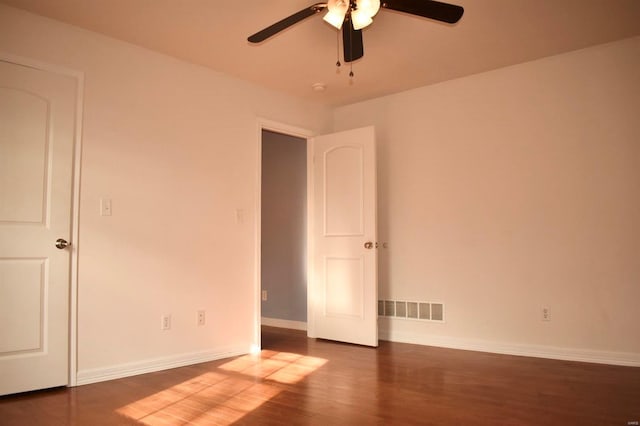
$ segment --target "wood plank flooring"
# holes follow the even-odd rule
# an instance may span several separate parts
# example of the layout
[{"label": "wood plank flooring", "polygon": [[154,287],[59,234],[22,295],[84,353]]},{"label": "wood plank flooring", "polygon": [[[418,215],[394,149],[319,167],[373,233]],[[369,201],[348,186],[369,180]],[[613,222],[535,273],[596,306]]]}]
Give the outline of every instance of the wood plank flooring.
[{"label": "wood plank flooring", "polygon": [[305,338],[304,332],[264,327],[262,353],[73,388],[55,389],[0,398],[0,425],[231,425],[596,425],[633,425],[640,420],[640,368],[611,366],[500,355],[385,342],[376,349]]}]

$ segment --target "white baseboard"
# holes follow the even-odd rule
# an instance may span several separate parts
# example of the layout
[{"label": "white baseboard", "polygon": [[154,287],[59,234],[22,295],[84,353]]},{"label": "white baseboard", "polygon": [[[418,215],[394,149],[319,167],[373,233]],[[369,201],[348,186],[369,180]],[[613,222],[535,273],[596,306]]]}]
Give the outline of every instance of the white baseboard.
[{"label": "white baseboard", "polygon": [[231,349],[216,351],[205,351],[189,353],[172,356],[116,365],[111,367],[91,369],[78,371],[76,379],[76,385],[82,385],[110,380],[142,374],[216,360],[245,354],[249,352],[249,348],[235,348]]},{"label": "white baseboard", "polygon": [[380,330],[379,335],[381,340],[457,349],[512,355],[594,363],[640,367],[640,353],[614,352],[558,347],[507,343],[488,341],[456,338],[444,336],[436,336],[385,330]]},{"label": "white baseboard", "polygon": [[263,325],[275,327],[292,329],[299,330],[307,330],[307,324],[306,322],[287,320],[272,318],[265,317],[261,317],[261,324]]}]

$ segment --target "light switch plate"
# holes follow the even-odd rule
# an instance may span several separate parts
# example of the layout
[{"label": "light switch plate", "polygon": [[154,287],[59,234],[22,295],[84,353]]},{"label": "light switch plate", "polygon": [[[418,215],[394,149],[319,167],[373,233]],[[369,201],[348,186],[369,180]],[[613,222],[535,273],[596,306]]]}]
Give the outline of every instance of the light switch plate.
[{"label": "light switch plate", "polygon": [[111,216],[112,214],[112,203],[111,199],[101,198],[100,201],[100,215],[103,216]]},{"label": "light switch plate", "polygon": [[238,208],[237,210],[236,208],[236,224],[243,224],[245,220],[245,213],[244,209],[242,209]]}]

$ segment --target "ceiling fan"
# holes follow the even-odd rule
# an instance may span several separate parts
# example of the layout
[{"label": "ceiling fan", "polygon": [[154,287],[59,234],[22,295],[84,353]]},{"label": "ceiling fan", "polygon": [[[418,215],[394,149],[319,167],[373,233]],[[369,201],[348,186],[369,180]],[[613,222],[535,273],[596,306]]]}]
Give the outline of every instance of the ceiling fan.
[{"label": "ceiling fan", "polygon": [[460,6],[431,0],[381,0],[331,0],[326,3],[317,3],[295,13],[248,37],[248,41],[255,44],[260,43],[282,31],[311,16],[327,10],[323,19],[337,29],[342,31],[344,61],[348,63],[361,58],[364,54],[363,40],[361,30],[372,23],[372,19],[378,12],[382,8],[419,16],[451,24],[458,22],[464,13],[464,9]]}]

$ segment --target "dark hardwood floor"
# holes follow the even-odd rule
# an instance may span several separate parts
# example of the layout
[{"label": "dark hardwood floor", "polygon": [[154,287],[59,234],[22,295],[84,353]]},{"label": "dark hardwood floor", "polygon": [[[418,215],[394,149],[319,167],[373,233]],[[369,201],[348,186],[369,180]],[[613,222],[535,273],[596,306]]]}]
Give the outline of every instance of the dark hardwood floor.
[{"label": "dark hardwood floor", "polygon": [[262,425],[410,425],[633,425],[640,421],[640,368],[612,366],[509,356],[385,342],[375,349],[306,338],[304,332],[263,327],[263,353],[73,388],[55,389],[0,398],[0,425],[219,425],[239,424]]}]

